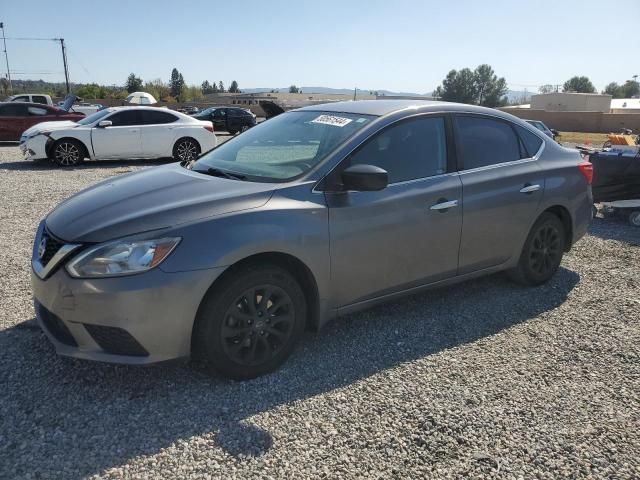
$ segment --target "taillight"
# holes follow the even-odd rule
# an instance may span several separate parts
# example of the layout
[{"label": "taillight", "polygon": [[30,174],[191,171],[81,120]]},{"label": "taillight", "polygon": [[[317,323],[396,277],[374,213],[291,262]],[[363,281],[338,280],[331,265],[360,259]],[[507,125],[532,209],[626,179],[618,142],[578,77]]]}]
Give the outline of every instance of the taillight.
[{"label": "taillight", "polygon": [[214,133],[214,129],[212,125],[204,125],[204,128],[208,131],[212,133]]},{"label": "taillight", "polygon": [[593,164],[587,161],[585,161],[578,164],[578,168],[580,171],[584,176],[586,180],[588,185],[592,185],[593,173]]}]

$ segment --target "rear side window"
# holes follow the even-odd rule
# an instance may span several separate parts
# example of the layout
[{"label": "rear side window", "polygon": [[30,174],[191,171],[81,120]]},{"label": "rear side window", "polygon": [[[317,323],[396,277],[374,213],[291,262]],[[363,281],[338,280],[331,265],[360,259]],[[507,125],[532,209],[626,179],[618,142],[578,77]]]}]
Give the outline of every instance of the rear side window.
[{"label": "rear side window", "polygon": [[438,175],[446,172],[447,158],[445,124],[443,117],[424,117],[405,121],[382,131],[366,142],[350,159],[350,165],[361,164],[375,165],[388,171],[389,184]]},{"label": "rear side window", "polygon": [[517,124],[515,127],[525,147],[526,153],[525,157],[530,158],[536,155],[542,145],[543,141],[542,139],[533,133],[522,127]]},{"label": "rear side window", "polygon": [[139,113],[137,110],[127,110],[125,111],[118,112],[107,118],[104,120],[110,120],[113,126],[127,126],[138,125],[140,124]]},{"label": "rear side window", "polygon": [[458,138],[464,169],[466,170],[498,164],[518,160],[522,157],[518,138],[509,123],[485,117],[459,116],[456,119]]},{"label": "rear side window", "polygon": [[140,113],[142,117],[142,124],[146,125],[161,124],[166,124],[174,122],[179,118],[167,112],[162,111],[142,110]]},{"label": "rear side window", "polygon": [[32,102],[35,103],[45,104],[46,105],[48,103],[47,100],[44,96],[35,95],[33,96],[32,97]]}]

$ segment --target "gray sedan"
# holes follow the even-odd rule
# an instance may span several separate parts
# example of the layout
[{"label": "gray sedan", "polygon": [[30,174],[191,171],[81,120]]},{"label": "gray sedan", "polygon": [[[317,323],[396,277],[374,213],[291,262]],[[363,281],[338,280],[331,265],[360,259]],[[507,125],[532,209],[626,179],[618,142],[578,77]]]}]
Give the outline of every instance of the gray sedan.
[{"label": "gray sedan", "polygon": [[37,230],[32,259],[32,282],[38,321],[60,355],[127,364],[147,364],[197,355],[222,375],[238,379],[251,378],[274,370],[288,358],[305,329],[319,329],[332,318],[427,288],[501,271],[527,286],[547,282],[558,269],[563,255],[586,231],[592,215],[591,164],[582,161],[577,151],[565,149],[526,123],[506,113],[480,107],[436,102],[379,100],[318,105],[289,112],[262,123],[191,162],[148,169],[104,181],[64,201],[44,219]]}]

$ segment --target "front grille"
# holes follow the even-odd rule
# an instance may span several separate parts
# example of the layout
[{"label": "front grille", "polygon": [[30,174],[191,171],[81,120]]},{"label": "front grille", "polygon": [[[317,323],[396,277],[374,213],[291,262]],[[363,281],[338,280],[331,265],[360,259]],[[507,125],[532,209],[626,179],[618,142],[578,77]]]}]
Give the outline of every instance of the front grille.
[{"label": "front grille", "polygon": [[62,320],[38,302],[36,302],[35,306],[38,316],[49,333],[57,340],[65,345],[77,347],[78,345],[76,341],[68,328]]},{"label": "front grille", "polygon": [[44,254],[41,256],[40,261],[45,267],[53,257],[60,249],[65,243],[60,241],[54,237],[45,229],[42,234],[40,242],[45,241],[45,247]]},{"label": "front grille", "polygon": [[135,356],[147,356],[150,354],[137,341],[132,335],[125,330],[117,327],[104,326],[89,324],[83,324],[85,328],[94,340],[106,353],[118,355]]}]

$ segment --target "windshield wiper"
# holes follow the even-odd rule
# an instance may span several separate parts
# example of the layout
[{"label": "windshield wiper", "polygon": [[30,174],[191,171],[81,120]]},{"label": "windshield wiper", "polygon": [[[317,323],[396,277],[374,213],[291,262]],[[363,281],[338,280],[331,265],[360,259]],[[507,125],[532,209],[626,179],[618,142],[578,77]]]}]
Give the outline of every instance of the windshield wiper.
[{"label": "windshield wiper", "polygon": [[206,170],[192,170],[200,173],[207,174],[213,176],[237,180],[246,180],[247,177],[244,175],[230,172],[215,168],[210,167]]}]

